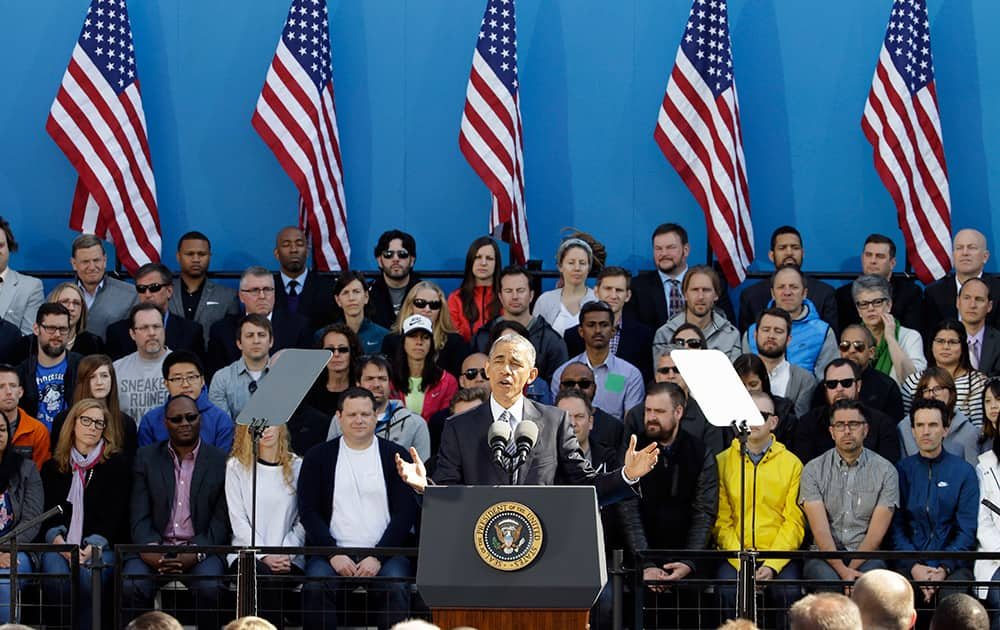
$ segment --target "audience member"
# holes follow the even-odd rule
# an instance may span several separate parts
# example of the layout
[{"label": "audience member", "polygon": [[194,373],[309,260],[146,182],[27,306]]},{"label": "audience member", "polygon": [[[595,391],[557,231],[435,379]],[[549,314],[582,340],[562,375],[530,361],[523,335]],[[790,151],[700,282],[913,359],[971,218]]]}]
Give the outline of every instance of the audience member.
[{"label": "audience member", "polygon": [[380,351],[384,338],[389,333],[388,329],[373,322],[368,316],[370,297],[368,287],[363,274],[357,271],[345,270],[340,273],[333,287],[334,300],[343,313],[343,322],[357,334],[363,354],[372,354]]},{"label": "audience member", "polygon": [[[375,437],[375,397],[367,390],[352,387],[340,398],[338,420],[341,425],[341,437],[314,447],[304,459],[298,485],[298,506],[308,545],[346,548],[401,547],[411,542],[411,530],[416,525],[417,505],[409,489],[398,475],[393,474],[394,458],[409,458],[408,453],[392,442]],[[309,556],[305,574],[310,577],[340,578],[373,577],[401,578],[413,575],[410,561],[404,556],[383,557],[337,554],[330,556]],[[342,587],[342,580],[307,581],[303,590],[305,613],[302,625],[310,628],[337,627],[335,590]],[[379,610],[379,627],[386,627],[403,618],[409,608],[408,587],[404,582],[391,581],[381,587],[387,594],[385,608]]]},{"label": "audience member", "polygon": [[[863,324],[851,324],[842,331],[839,344],[840,357],[851,360],[861,368],[862,386],[859,399],[870,407],[878,408],[891,418],[900,418],[904,415],[902,399],[898,384],[889,376],[873,368],[872,363],[875,353],[876,344],[874,336]],[[823,387],[816,387],[812,406],[823,405],[824,391]]]},{"label": "audience member", "polygon": [[[962,411],[956,405],[956,387],[950,373],[942,367],[931,367],[926,369],[917,384],[913,405],[919,399],[937,399],[945,405],[948,413],[947,429],[945,433],[943,446],[944,450],[957,456],[974,466],[977,461],[979,453],[979,431]],[[903,451],[907,455],[916,455],[920,449],[916,437],[911,430],[912,425],[908,416],[898,423],[898,429],[902,442]]]},{"label": "audience member", "polygon": [[134,618],[127,626],[125,630],[183,630],[183,626],[172,616],[162,611],[154,610],[142,614]]},{"label": "audience member", "polygon": [[562,241],[557,249],[556,260],[560,276],[560,283],[558,287],[540,295],[535,303],[532,313],[534,317],[544,319],[561,338],[566,329],[578,325],[581,306],[597,299],[593,291],[586,284],[587,277],[594,266],[594,253],[591,243],[581,238],[567,238]]},{"label": "audience member", "polygon": [[189,351],[177,351],[168,355],[162,365],[162,377],[170,400],[180,396],[185,396],[196,402],[198,418],[192,418],[190,414],[175,416],[167,416],[167,410],[172,406],[168,403],[150,410],[140,419],[138,434],[138,444],[142,447],[168,439],[168,424],[178,424],[185,420],[189,423],[198,422],[200,428],[199,435],[202,443],[208,444],[228,453],[233,445],[234,422],[228,414],[210,401],[204,381],[204,369],[197,355]]},{"label": "audience member", "polygon": [[0,293],[0,319],[10,322],[19,327],[23,334],[31,334],[37,310],[43,301],[43,289],[41,280],[18,272],[9,267],[10,256],[18,251],[19,247],[10,224],[6,219],[0,216],[0,279],[3,289]]},{"label": "audience member", "polygon": [[[989,285],[991,295],[1000,295],[1000,279],[984,274],[984,267],[990,256],[985,235],[976,229],[962,229],[956,233],[953,242],[953,271],[926,288],[924,303],[925,311],[924,322],[928,327],[946,319],[956,319],[958,315],[956,306],[959,288],[970,278],[980,278]],[[995,328],[1000,327],[1000,310],[995,310],[988,315],[987,324]]]},{"label": "audience member", "polygon": [[969,348],[970,362],[973,368],[990,376],[1000,375],[1000,331],[987,323],[987,318],[993,309],[993,302],[989,284],[981,278],[971,278],[963,284],[958,293],[957,307],[959,319],[965,328]]},{"label": "audience member", "polygon": [[6,364],[0,364],[0,410],[9,425],[12,435],[9,439],[9,448],[27,460],[33,461],[39,471],[50,456],[50,432],[45,426],[18,406],[18,402],[23,393],[18,370]]},{"label": "audience member", "polygon": [[[590,439],[594,425],[594,408],[586,394],[576,388],[567,388],[559,392],[555,398],[555,406],[566,412],[570,427],[576,438],[583,456],[597,472],[614,469],[617,456],[617,446]],[[609,533],[606,527],[605,534]]]},{"label": "audience member", "polygon": [[332,352],[325,368],[317,377],[305,396],[305,402],[329,417],[336,413],[339,398],[344,391],[357,385],[358,376],[356,363],[361,355],[360,343],[355,333],[344,322],[326,326],[319,333],[317,347]]},{"label": "audience member", "polygon": [[450,294],[447,302],[450,315],[458,333],[469,343],[473,334],[487,322],[499,315],[500,307],[498,300],[499,280],[501,266],[501,255],[499,247],[494,239],[485,235],[474,240],[467,251],[462,284]]},{"label": "audience member", "polygon": [[[130,509],[132,542],[139,545],[181,545],[220,546],[230,543],[230,526],[225,494],[226,453],[200,439],[200,417],[195,399],[180,394],[167,402],[165,423],[169,439],[138,449],[134,465]],[[198,628],[219,628],[221,577],[225,569],[221,556],[202,553],[145,552],[126,560],[123,569],[122,601],[124,610],[146,610],[152,607],[154,594],[160,583],[149,578],[154,574],[174,576],[185,583],[193,596]],[[196,478],[199,482],[196,489],[192,483]]]},{"label": "audience member", "polygon": [[234,620],[225,625],[223,630],[277,630],[273,624],[262,618],[254,616],[246,616]]},{"label": "audience member", "polygon": [[[475,352],[465,357],[458,380],[459,388],[456,396],[465,389],[485,387],[488,391],[488,382],[485,369],[488,361],[488,356],[482,353]],[[430,437],[430,446],[429,453],[433,454],[437,452],[444,423],[449,418],[455,414],[453,403],[449,408],[440,410],[427,420]],[[547,399],[549,395],[547,384],[544,390]],[[422,458],[425,456],[420,452]]]},{"label": "audience member", "polygon": [[627,317],[635,320],[654,330],[658,329],[673,317],[683,313],[685,306],[685,299],[680,287],[688,268],[688,258],[690,251],[687,231],[677,223],[665,223],[656,227],[652,235],[652,253],[656,270],[640,272],[633,282],[634,298],[627,301],[624,309]]},{"label": "audience member", "polygon": [[862,626],[860,611],[855,603],[841,593],[820,593],[807,595],[793,604],[789,611],[790,630],[859,630]]},{"label": "audience member", "polygon": [[[133,457],[138,447],[137,431],[138,423],[134,418],[121,411],[118,384],[112,361],[107,355],[97,354],[84,357],[79,363],[76,383],[72,398],[73,404],[85,399],[96,399],[104,404],[108,412],[105,418],[106,426],[105,433],[113,439],[121,452],[129,458]],[[54,420],[51,433],[54,439],[50,440],[50,451],[54,453],[57,440],[69,411],[62,411]],[[20,435],[20,426],[15,436]]]},{"label": "audience member", "polygon": [[[897,262],[896,253],[896,246],[893,240],[882,234],[873,233],[866,238],[861,256],[862,275],[879,275],[889,283],[892,297],[891,313],[904,327],[919,331],[924,330],[924,321],[923,292],[913,279],[907,275],[902,274],[892,275]],[[835,290],[839,323],[839,328],[842,332],[847,326],[861,322],[852,293],[852,283],[847,283]]]},{"label": "audience member", "polygon": [[392,361],[392,373],[393,397],[398,397],[404,400],[407,408],[424,418],[428,418],[441,409],[447,408],[458,387],[455,377],[439,365],[431,320],[421,314],[415,314],[408,317],[401,325],[403,342],[397,345]]},{"label": "audience member", "polygon": [[[942,445],[950,424],[949,411],[944,403],[935,399],[922,399],[913,403],[910,413],[910,424],[920,452],[899,461],[900,507],[893,521],[891,532],[894,549],[901,551],[971,551],[975,547],[979,492],[979,486],[974,468],[961,458],[947,452]],[[898,571],[918,582],[942,582],[956,580],[971,580],[974,576],[963,559],[937,559],[917,560],[902,557],[896,561]],[[939,586],[920,586],[924,602],[932,602]],[[941,597],[961,589],[941,588]]]},{"label": "audience member", "polygon": [[[302,459],[291,452],[287,425],[271,426],[264,429],[258,442],[257,458],[255,462],[250,433],[246,425],[236,428],[232,452],[227,462],[225,478],[225,496],[232,532],[232,545],[239,547],[299,547],[304,544],[305,534],[297,509],[296,492]],[[290,592],[294,584],[287,582],[270,582],[261,584],[257,591],[257,605],[262,614],[282,626],[283,600],[285,594]],[[285,575],[303,575],[304,560],[301,555],[270,553],[256,556],[256,571],[258,576]],[[236,570],[237,554],[229,554],[226,558],[232,572]],[[253,505],[253,490],[256,488],[257,511],[254,530]],[[256,465],[256,478],[253,470]]]},{"label": "audience member", "polygon": [[715,307],[723,291],[719,275],[710,267],[701,265],[689,268],[684,277],[681,288],[685,298],[685,304],[683,313],[675,315],[655,332],[653,348],[653,363],[660,354],[668,351],[674,334],[683,323],[690,323],[699,327],[706,338],[709,348],[723,351],[731,360],[740,354],[740,339],[738,329]]},{"label": "audience member", "polygon": [[70,315],[70,331],[67,338],[66,345],[67,349],[83,356],[103,353],[104,343],[100,336],[86,330],[87,314],[87,308],[82,290],[76,283],[65,282],[56,286],[47,296],[47,302],[61,304],[66,307]]},{"label": "audience member", "polygon": [[210,332],[213,325],[228,316],[237,317],[240,313],[238,292],[230,287],[208,280],[207,275],[211,260],[211,245],[208,237],[201,232],[191,231],[182,235],[178,241],[176,257],[180,270],[179,277],[173,280],[173,290],[167,305],[171,314],[200,324],[206,346],[203,351],[207,351]]},{"label": "audience member", "polygon": [[909,630],[916,622],[917,614],[914,608],[914,593],[910,583],[895,571],[876,569],[865,573],[856,581],[851,592],[851,597],[861,612],[861,627],[865,630]]},{"label": "audience member", "polygon": [[[804,250],[801,236],[797,229],[791,226],[785,225],[777,228],[772,232],[768,257],[774,265],[776,270],[789,265],[801,270],[804,257]],[[739,330],[745,331],[755,322],[758,314],[766,308],[771,300],[777,298],[772,293],[773,285],[766,280],[762,280],[741,291],[740,300]],[[804,279],[804,294],[808,294],[810,300],[814,306],[811,310],[816,311],[818,316],[832,327],[837,326],[838,321],[836,300],[833,288],[826,283],[807,276]]]},{"label": "audience member", "polygon": [[528,271],[520,266],[512,265],[503,269],[500,274],[499,284],[500,288],[499,299],[502,309],[501,315],[486,323],[472,338],[471,347],[473,352],[487,353],[490,348],[490,339],[495,327],[502,322],[515,322],[525,326],[528,332],[527,337],[535,347],[539,377],[547,383],[551,381],[553,372],[568,359],[567,347],[561,335],[552,329],[545,319],[531,315],[530,308],[534,293],[531,288],[531,277]]},{"label": "audience member", "polygon": [[614,315],[610,307],[602,301],[584,303],[580,310],[578,331],[585,343],[585,351],[555,371],[551,385],[553,398],[558,394],[561,376],[566,366],[574,362],[584,363],[593,370],[596,387],[593,404],[621,421],[628,410],[641,403],[644,395],[642,376],[636,367],[610,352],[610,340],[613,334]]},{"label": "audience member", "polygon": [[[44,493],[38,469],[30,459],[21,458],[10,446],[10,436],[13,432],[8,419],[0,415],[0,508],[0,536],[11,533],[18,525],[39,516],[43,509]],[[0,552],[0,623],[10,622],[11,585],[9,578],[11,559],[9,552]],[[32,562],[29,554],[19,550],[16,558],[18,574],[32,572]],[[15,536],[18,543],[29,543],[34,541],[40,529],[39,523]],[[24,579],[18,582],[19,591],[24,585]]]},{"label": "audience member", "polygon": [[590,432],[590,439],[601,443],[611,448],[617,452],[626,442],[623,422],[606,411],[594,405],[594,400],[597,390],[596,380],[594,372],[585,362],[571,362],[563,370],[558,385],[557,396],[567,390],[576,390],[583,394],[590,404],[593,411],[593,425]]},{"label": "audience member", "polygon": [[31,346],[33,345],[32,340],[33,335],[22,337],[20,330],[17,326],[0,318],[0,362],[16,365],[22,362],[29,354]]},{"label": "audience member", "polygon": [[88,315],[86,324],[88,331],[103,339],[108,325],[128,316],[130,310],[136,303],[136,293],[130,285],[107,275],[107,257],[103,242],[92,234],[82,234],[74,239],[71,248],[71,264],[76,276],[76,282],[83,292]]},{"label": "audience member", "polygon": [[[995,505],[1000,505],[1000,438],[995,430],[988,450],[979,456],[976,468],[982,500],[991,502]],[[974,564],[974,576],[977,581],[993,583],[997,586],[977,587],[978,595],[985,600],[992,611],[992,626],[1000,628],[1000,559],[977,559]],[[994,553],[1000,552],[1000,515],[981,502],[978,508],[977,538],[978,542],[977,550],[981,552]],[[1000,389],[1000,381],[993,381],[985,393],[986,398],[993,395],[992,409],[996,421],[996,413],[1000,408],[997,404],[996,389]]]},{"label": "audience member", "polygon": [[[138,269],[134,277],[138,303],[151,303],[162,313],[165,330],[165,343],[170,350],[188,350],[203,355],[206,345],[201,324],[181,317],[171,317],[167,306],[173,292],[172,274],[164,265],[157,263],[148,263]],[[127,317],[109,325],[105,334],[105,348],[107,354],[116,360],[136,351],[136,342],[130,334],[131,322]]]},{"label": "audience member", "polygon": [[[944,320],[932,329],[931,350],[927,366],[943,368],[951,375],[955,386],[955,404],[976,427],[982,427],[983,421],[982,394],[987,376],[972,367],[965,327],[959,322],[952,320]],[[911,402],[923,372],[914,372],[904,381],[900,387],[904,405],[904,412],[908,412]]]},{"label": "audience member", "polygon": [[772,396],[776,395],[793,401],[795,413],[799,415],[805,414],[809,409],[816,382],[813,372],[788,361],[786,357],[787,348],[792,341],[792,320],[788,312],[776,307],[768,307],[758,316],[757,321],[744,336],[744,351],[753,352],[759,356],[767,368]]},{"label": "audience member", "polygon": [[266,316],[258,314],[249,314],[242,317],[238,325],[238,337],[236,343],[241,355],[239,359],[216,372],[212,378],[209,390],[209,400],[235,420],[247,403],[252,394],[256,392],[260,381],[269,372],[271,364],[270,352],[274,343],[272,327]]},{"label": "audience member", "polygon": [[305,233],[297,227],[289,226],[281,229],[275,237],[274,257],[279,262],[279,271],[274,273],[275,289],[275,308],[298,314],[306,319],[308,330],[312,331],[330,324],[341,317],[337,307],[331,297],[334,293],[332,278],[308,270],[309,245]]},{"label": "audience member", "polygon": [[403,323],[413,315],[420,315],[428,319],[433,328],[432,339],[435,350],[437,364],[457,379],[462,361],[469,352],[468,343],[456,332],[447,309],[445,295],[437,284],[427,281],[416,283],[407,295],[400,309],[398,318],[392,325],[390,334],[383,339],[382,354],[394,358],[400,345]]},{"label": "audience member", "polygon": [[990,449],[993,441],[1000,432],[998,429],[998,419],[1000,419],[1000,379],[994,377],[987,380],[983,393],[984,421],[979,439],[979,451],[984,452]]},{"label": "audience member", "polygon": [[52,423],[58,413],[68,407],[69,398],[75,384],[77,366],[81,358],[78,354],[67,351],[65,343],[70,329],[68,310],[60,304],[44,303],[36,311],[36,322],[33,328],[37,343],[31,354],[17,367],[23,391],[19,406],[42,423],[51,431]]},{"label": "audience member", "polygon": [[[132,482],[129,457],[121,452],[120,434],[111,430],[110,412],[100,400],[84,398],[73,405],[59,433],[54,455],[41,470],[46,510],[59,505],[63,511],[45,523],[44,541],[53,545],[79,545],[79,572],[76,586],[79,608],[75,611],[69,611],[71,580],[50,578],[40,581],[47,603],[55,605],[61,612],[60,624],[69,622],[71,614],[78,614],[78,626],[85,630],[91,629],[92,583],[91,566],[96,560],[96,547],[100,547],[104,568],[100,577],[104,603],[110,603],[112,569],[115,559],[113,545],[130,542],[128,504],[124,497],[129,496]],[[51,575],[67,575],[70,571],[70,553],[53,551],[41,553],[41,572]],[[111,607],[101,607],[105,623],[111,626]]]},{"label": "audience member", "polygon": [[941,599],[936,607],[930,623],[930,630],[990,630],[991,622],[986,610],[979,601],[963,593],[954,593]]},{"label": "audience member", "polygon": [[[869,429],[864,407],[858,400],[842,399],[833,404],[830,411],[829,432],[835,442],[833,448],[805,464],[801,478],[799,500],[807,519],[814,541],[811,548],[826,552],[839,551],[855,551],[870,552],[879,550],[891,524],[894,510],[899,506],[899,488],[897,471],[892,463],[863,445]],[[852,582],[868,570],[887,567],[883,560],[855,558],[846,561],[842,558],[806,559],[803,568],[804,578],[811,580],[838,580]],[[826,584],[818,590],[832,590]]]},{"label": "audience member", "polygon": [[137,347],[136,351],[113,362],[113,368],[117,376],[120,402],[122,411],[134,418],[140,419],[150,410],[166,402],[168,391],[164,383],[162,366],[169,351],[165,344],[164,328],[162,318],[162,313],[155,305],[148,303],[140,303],[133,307],[129,315],[131,326],[130,334]]},{"label": "audience member", "polygon": [[390,328],[394,322],[398,320],[403,301],[415,285],[420,282],[420,276],[412,270],[417,256],[416,243],[413,237],[408,233],[393,229],[381,234],[374,249],[374,256],[381,274],[372,284],[370,288],[371,304],[373,308],[372,321],[384,328]]},{"label": "audience member", "polygon": [[742,381],[748,392],[761,391],[770,394],[775,407],[775,413],[778,418],[778,422],[773,434],[776,439],[791,450],[798,421],[798,417],[795,411],[793,401],[783,397],[774,395],[771,390],[770,379],[766,366],[760,357],[755,354],[743,354],[733,362],[733,368]]},{"label": "audience member", "polygon": [[898,383],[902,383],[910,375],[923,369],[928,365],[924,357],[923,342],[920,332],[902,326],[891,313],[892,299],[890,286],[884,277],[875,275],[863,275],[854,281],[851,289],[857,311],[864,325],[872,334],[876,341],[875,352],[873,359],[875,369],[888,375]]}]

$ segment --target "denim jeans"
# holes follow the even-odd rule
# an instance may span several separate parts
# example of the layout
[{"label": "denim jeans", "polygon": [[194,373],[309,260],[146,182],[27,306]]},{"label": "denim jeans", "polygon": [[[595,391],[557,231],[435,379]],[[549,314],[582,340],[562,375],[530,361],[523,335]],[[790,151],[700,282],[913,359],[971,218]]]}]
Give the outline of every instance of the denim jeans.
[{"label": "denim jeans", "polygon": [[[11,585],[8,577],[0,577],[0,624],[11,622],[10,610],[11,592]],[[30,558],[27,553],[22,552],[17,553],[17,571],[19,574],[32,572],[33,568]],[[5,568],[0,570],[0,576],[9,576],[10,570]],[[23,588],[24,581],[18,578],[18,591]]]},{"label": "denim jeans", "polygon": [[[92,608],[92,572],[89,565],[80,564],[78,591],[79,613],[79,629],[84,630],[90,630],[92,626],[91,612]],[[54,602],[65,607],[69,607],[70,595],[70,580],[62,577],[42,580],[42,587],[47,602]],[[63,556],[55,552],[44,552],[41,557],[41,572],[47,574],[70,574],[70,564]],[[115,558],[114,550],[104,549],[102,556],[103,562],[106,568],[101,571],[102,593],[108,593],[111,586],[111,579]],[[69,617],[62,617],[68,621]]]},{"label": "denim jeans", "polygon": [[[310,556],[307,561],[305,573],[307,577],[322,577],[327,579],[306,582],[303,591],[304,614],[303,627],[313,629],[335,630],[337,626],[336,603],[336,594],[338,587],[342,589],[368,582],[344,578],[336,574],[327,558],[323,556]],[[380,629],[387,628],[404,619],[409,608],[409,584],[403,581],[388,581],[379,585],[378,590],[369,588],[369,610],[377,611],[376,624]],[[378,576],[396,578],[411,577],[413,574],[409,559],[400,555],[383,560]]]}]

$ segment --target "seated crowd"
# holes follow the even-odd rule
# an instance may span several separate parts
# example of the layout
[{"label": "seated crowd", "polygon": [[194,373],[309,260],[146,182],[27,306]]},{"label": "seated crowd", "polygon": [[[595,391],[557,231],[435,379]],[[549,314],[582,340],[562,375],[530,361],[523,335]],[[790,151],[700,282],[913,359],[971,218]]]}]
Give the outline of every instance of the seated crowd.
[{"label": "seated crowd", "polygon": [[[77,277],[43,297],[41,283],[7,268],[2,257],[0,300],[8,304],[0,328],[0,536],[57,504],[65,514],[19,535],[19,541],[79,545],[83,611],[90,605],[90,567],[99,549],[110,566],[115,545],[248,546],[252,538],[251,477],[256,465],[258,484],[257,546],[370,548],[414,546],[420,505],[395,471],[394,459],[415,450],[431,469],[448,418],[490,401],[486,372],[489,348],[499,336],[516,332],[534,346],[539,377],[526,387],[527,398],[565,410],[583,455],[595,468],[620,466],[630,435],[660,448],[659,464],[639,481],[641,493],[602,510],[607,545],[628,550],[737,550],[743,529],[748,545],[764,551],[1000,551],[1000,516],[980,505],[981,495],[1000,505],[1000,309],[992,309],[1000,281],[982,273],[989,254],[983,234],[967,228],[954,237],[954,272],[926,288],[894,274],[896,245],[884,235],[869,235],[861,253],[862,276],[836,289],[803,273],[802,237],[788,225],[773,232],[769,254],[776,271],[740,292],[738,315],[713,267],[688,265],[689,245],[685,228],[668,222],[651,235],[656,269],[638,274],[605,264],[605,249],[589,235],[577,232],[558,247],[559,287],[535,296],[532,274],[520,266],[502,266],[499,247],[491,238],[476,239],[467,251],[462,285],[449,295],[414,271],[416,240],[398,229],[383,233],[373,251],[380,274],[371,284],[357,271],[343,271],[335,279],[309,271],[307,237],[295,227],[280,230],[273,249],[279,272],[255,265],[242,272],[237,290],[207,279],[212,250],[205,234],[189,231],[177,244],[178,277],[159,262],[139,267],[130,284],[109,276],[103,242],[89,234],[75,239],[70,260]],[[891,568],[915,582],[925,603],[959,589],[949,581],[1000,579],[1000,560],[857,559],[764,560],[755,575],[762,584],[776,578],[817,580],[818,590],[836,590],[872,569]],[[306,582],[301,594],[305,627],[337,627],[335,589],[362,577],[412,578],[413,560],[404,556],[267,554],[257,558],[258,573],[331,578]],[[718,349],[729,357],[765,421],[750,431],[745,461],[730,429],[711,426],[669,353],[674,349]],[[123,604],[132,611],[149,610],[158,584],[148,576],[169,574],[186,583],[196,598],[200,627],[217,628],[222,576],[234,570],[235,556],[156,552],[126,559]],[[285,425],[264,430],[254,463],[248,430],[234,422],[287,349],[327,348],[331,357]],[[692,594],[666,585],[690,577],[735,578],[736,560],[715,566],[686,558],[642,565],[654,596],[682,600]],[[68,572],[69,553],[46,552],[38,558],[0,554],[0,571]],[[403,618],[411,603],[403,581],[387,579],[377,622],[383,628]],[[772,584],[763,593],[784,611],[802,594],[798,587]],[[261,609],[279,625],[285,592],[262,592]],[[43,581],[48,596],[68,603],[67,581]],[[1000,586],[974,590],[998,615]],[[0,239],[11,253],[18,249],[10,225],[0,218]],[[7,620],[10,584],[0,579],[0,623]],[[724,607],[734,605],[735,588],[717,588]],[[741,510],[741,471],[751,492]],[[603,596],[595,613],[605,619],[610,609]]]}]

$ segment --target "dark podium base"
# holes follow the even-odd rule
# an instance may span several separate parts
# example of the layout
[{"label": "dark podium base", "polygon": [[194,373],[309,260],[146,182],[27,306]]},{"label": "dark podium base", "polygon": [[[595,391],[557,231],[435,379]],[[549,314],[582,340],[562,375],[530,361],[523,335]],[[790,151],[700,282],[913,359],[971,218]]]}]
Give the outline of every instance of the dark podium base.
[{"label": "dark podium base", "polygon": [[460,608],[433,608],[433,621],[443,629],[449,629],[461,626],[470,626],[479,630],[586,630],[589,619],[589,609],[494,609]]}]

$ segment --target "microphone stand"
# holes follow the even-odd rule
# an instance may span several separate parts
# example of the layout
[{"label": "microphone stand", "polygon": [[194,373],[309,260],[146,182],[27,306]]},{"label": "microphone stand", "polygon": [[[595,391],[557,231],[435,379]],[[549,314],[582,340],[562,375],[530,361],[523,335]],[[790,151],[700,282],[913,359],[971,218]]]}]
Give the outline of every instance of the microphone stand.
[{"label": "microphone stand", "polygon": [[255,419],[247,426],[252,446],[251,505],[251,535],[250,546],[239,550],[237,564],[237,617],[255,616],[257,612],[256,573],[256,537],[257,475],[259,451],[259,443],[268,424],[266,419]]},{"label": "microphone stand", "polygon": [[59,504],[52,508],[27,521],[22,521],[9,532],[0,538],[0,546],[10,544],[10,561],[9,574],[11,593],[9,614],[12,622],[18,619],[17,612],[20,607],[20,594],[17,585],[18,576],[17,545],[17,538],[22,532],[35,527],[55,516],[63,514],[64,510]]},{"label": "microphone stand", "polygon": [[737,577],[737,596],[736,611],[737,617],[750,620],[755,623],[757,618],[755,593],[756,589],[756,562],[757,554],[756,550],[748,550],[745,544],[745,487],[746,471],[745,464],[748,456],[747,443],[750,433],[746,420],[738,422],[734,420],[732,426],[740,444],[740,538],[739,567]]}]

